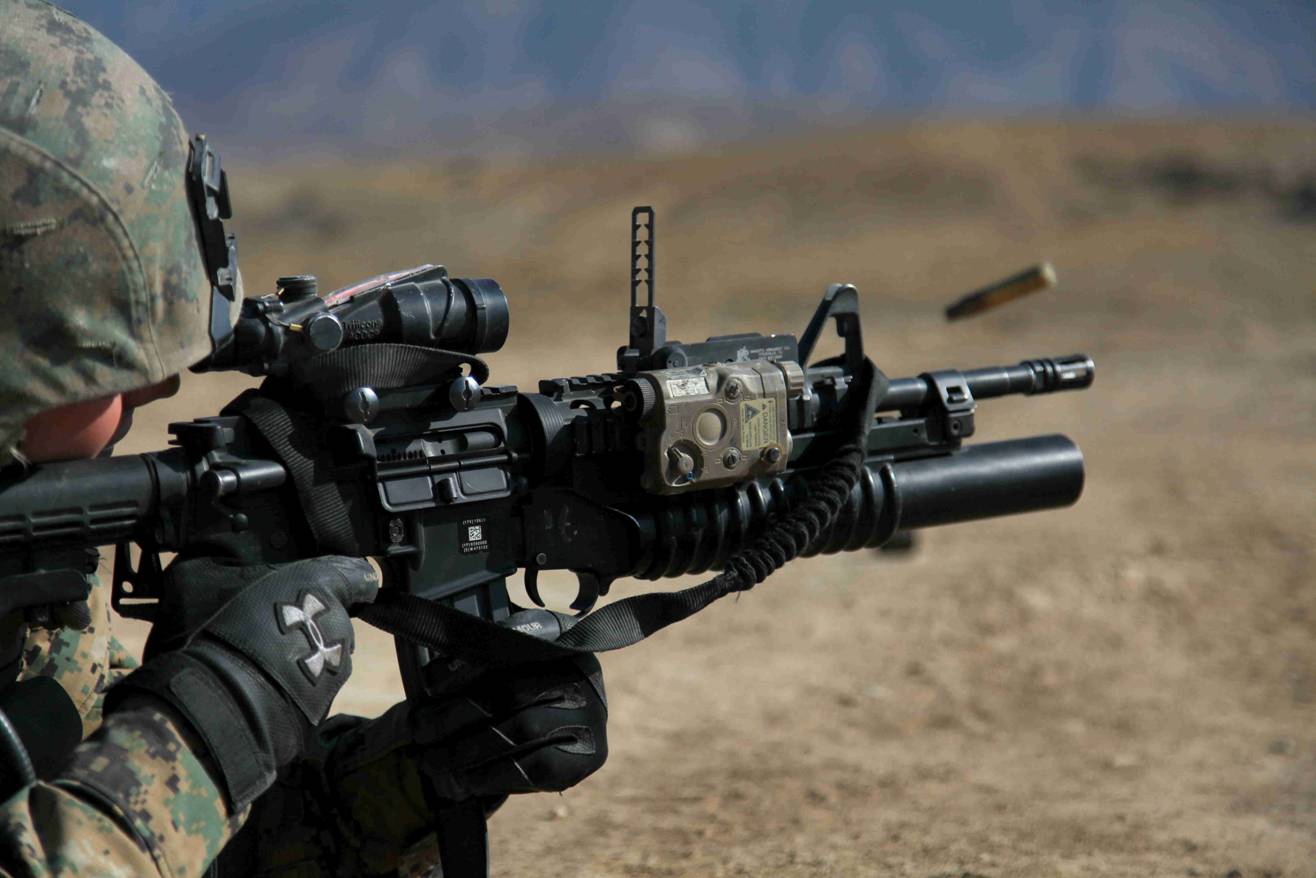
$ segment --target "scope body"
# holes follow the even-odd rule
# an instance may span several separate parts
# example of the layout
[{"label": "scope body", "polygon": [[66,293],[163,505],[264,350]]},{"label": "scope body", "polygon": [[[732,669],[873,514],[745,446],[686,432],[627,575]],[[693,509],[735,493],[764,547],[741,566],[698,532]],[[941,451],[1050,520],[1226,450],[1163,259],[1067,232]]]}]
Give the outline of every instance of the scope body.
[{"label": "scope body", "polygon": [[285,374],[290,367],[309,358],[347,347],[369,343],[393,343],[451,350],[472,355],[497,351],[505,342],[510,325],[507,297],[493,278],[451,278],[444,267],[426,264],[412,269],[380,275],[321,297],[316,294],[316,279],[309,275],[280,278],[278,293],[245,299],[231,336],[193,371],[240,370],[254,375]]}]

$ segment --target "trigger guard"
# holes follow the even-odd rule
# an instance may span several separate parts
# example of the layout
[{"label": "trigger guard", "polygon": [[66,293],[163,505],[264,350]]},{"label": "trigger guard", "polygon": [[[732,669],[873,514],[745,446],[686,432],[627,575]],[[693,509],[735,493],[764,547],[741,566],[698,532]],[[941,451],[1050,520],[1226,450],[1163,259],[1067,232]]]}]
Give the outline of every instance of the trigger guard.
[{"label": "trigger guard", "polygon": [[595,574],[584,571],[575,571],[578,585],[578,591],[570,606],[577,616],[583,615],[591,610],[596,603],[599,597],[607,589],[602,586],[599,578]]},{"label": "trigger guard", "polygon": [[540,608],[546,608],[546,605],[540,594],[538,586],[538,567],[526,567],[524,574],[524,583],[527,594],[532,601]]},{"label": "trigger guard", "polygon": [[[577,577],[577,592],[570,604],[570,608],[578,617],[592,610],[601,595],[607,593],[611,583],[591,571],[572,571]],[[529,566],[524,569],[524,584],[528,596],[535,605],[541,608],[548,608],[538,588],[538,579],[539,567]]]}]

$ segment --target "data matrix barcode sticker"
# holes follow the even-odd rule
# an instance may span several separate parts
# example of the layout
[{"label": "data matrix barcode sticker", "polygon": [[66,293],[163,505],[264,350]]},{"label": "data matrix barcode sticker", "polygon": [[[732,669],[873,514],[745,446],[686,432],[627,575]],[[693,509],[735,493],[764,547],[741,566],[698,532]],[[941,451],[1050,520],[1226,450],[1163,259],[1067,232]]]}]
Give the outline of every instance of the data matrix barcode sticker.
[{"label": "data matrix barcode sticker", "polygon": [[461,521],[459,527],[460,549],[461,553],[466,554],[487,552],[489,548],[488,537],[488,526],[486,518],[474,518]]}]

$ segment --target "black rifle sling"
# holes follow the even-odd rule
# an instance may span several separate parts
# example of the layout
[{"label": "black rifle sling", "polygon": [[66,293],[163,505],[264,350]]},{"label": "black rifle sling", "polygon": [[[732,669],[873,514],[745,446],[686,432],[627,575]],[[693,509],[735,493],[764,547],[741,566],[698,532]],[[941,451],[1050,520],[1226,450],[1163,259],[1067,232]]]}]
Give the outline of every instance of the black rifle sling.
[{"label": "black rifle sling", "polygon": [[[864,467],[867,432],[879,399],[886,392],[887,377],[865,358],[849,395],[850,440],[837,449],[832,461],[810,478],[807,498],[729,560],[721,573],[698,585],[675,592],[652,592],[617,601],[579,618],[555,613],[563,632],[553,641],[533,636],[406,593],[382,592],[373,605],[357,608],[358,617],[379,629],[427,647],[438,654],[488,668],[625,648],[697,612],[727,594],[750,589],[812,545],[831,524],[852,491]],[[277,386],[243,394],[225,410],[245,416],[288,468],[319,549],[326,552],[361,555],[345,497],[333,479],[318,420],[287,408],[268,391],[287,389]],[[364,385],[382,385],[380,372],[387,372],[387,386],[427,383],[416,372],[426,372],[431,381],[438,361],[379,349],[408,347],[392,345],[365,345],[346,350],[373,353],[354,353],[348,368],[327,370],[313,389],[320,398]],[[450,369],[455,365],[451,358],[442,364]]]},{"label": "black rifle sling", "polygon": [[286,406],[257,390],[248,390],[223,409],[223,414],[240,414],[254,427],[288,471],[318,549],[325,554],[361,555],[344,493],[329,468],[321,430],[310,416]]},{"label": "black rifle sling", "polygon": [[422,385],[444,383],[454,377],[461,366],[467,366],[471,377],[482,385],[487,382],[490,372],[486,363],[475,355],[422,346],[394,343],[373,343],[344,347],[297,362],[291,366],[286,377],[277,379],[277,383],[306,392],[320,400],[333,399],[360,387],[369,387],[377,391]]}]

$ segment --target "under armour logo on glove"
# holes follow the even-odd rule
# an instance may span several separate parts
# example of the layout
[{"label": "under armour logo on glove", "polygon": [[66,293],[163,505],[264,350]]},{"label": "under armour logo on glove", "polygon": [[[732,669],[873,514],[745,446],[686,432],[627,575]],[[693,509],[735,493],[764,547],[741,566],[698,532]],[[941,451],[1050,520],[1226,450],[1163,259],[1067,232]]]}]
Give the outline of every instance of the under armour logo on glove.
[{"label": "under armour logo on glove", "polygon": [[326,606],[311,592],[303,596],[300,608],[293,604],[277,605],[282,628],[285,632],[300,624],[313,650],[311,654],[299,660],[299,664],[312,682],[316,682],[326,667],[332,672],[337,673],[342,661],[343,641],[327,646],[322,632],[315,620],[316,616],[326,611]]}]

